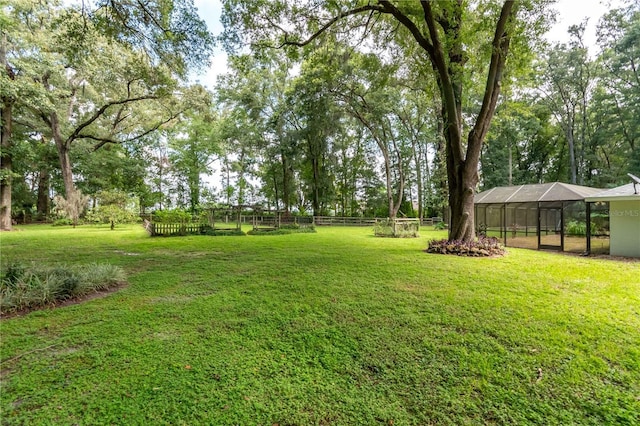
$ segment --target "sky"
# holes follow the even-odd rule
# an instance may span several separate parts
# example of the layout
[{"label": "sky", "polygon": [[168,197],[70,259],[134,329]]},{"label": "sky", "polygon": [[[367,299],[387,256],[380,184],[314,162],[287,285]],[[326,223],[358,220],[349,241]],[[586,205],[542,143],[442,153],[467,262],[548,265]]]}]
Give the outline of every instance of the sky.
[{"label": "sky", "polygon": [[[591,51],[592,56],[597,52],[596,39],[596,28],[599,18],[610,9],[609,4],[620,5],[620,0],[558,0],[554,7],[558,12],[555,24],[548,33],[546,37],[551,42],[568,42],[567,30],[570,26],[581,23],[585,18],[589,18],[588,24],[585,34],[585,40]],[[194,80],[213,90],[217,76],[226,72],[227,68],[227,54],[220,48],[216,48],[209,69],[205,70],[194,76]],[[206,22],[211,32],[216,36],[222,32],[223,28],[220,22],[221,6],[220,0],[194,0],[195,5],[198,9],[200,15]]]}]

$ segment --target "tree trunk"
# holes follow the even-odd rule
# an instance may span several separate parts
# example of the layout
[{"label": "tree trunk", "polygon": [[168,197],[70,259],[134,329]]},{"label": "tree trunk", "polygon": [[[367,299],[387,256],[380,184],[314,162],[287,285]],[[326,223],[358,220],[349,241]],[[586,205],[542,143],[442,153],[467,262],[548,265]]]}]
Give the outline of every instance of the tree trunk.
[{"label": "tree trunk", "polygon": [[70,158],[69,155],[69,146],[63,138],[61,132],[58,118],[55,112],[50,115],[50,127],[52,131],[52,135],[57,149],[65,191],[65,198],[70,201],[75,191],[75,186],[73,180],[73,176]]},{"label": "tree trunk", "polygon": [[[287,158],[285,153],[282,149],[280,153],[283,177],[282,182],[283,186],[282,191],[282,196],[283,206],[285,213],[290,213],[290,201],[291,197],[290,188],[290,182],[291,178]],[[276,184],[276,200],[277,198],[277,182]]]},{"label": "tree trunk", "polygon": [[[2,153],[0,160],[0,230],[9,232],[12,228],[12,213],[11,209],[12,201],[12,196],[11,192],[12,188],[12,157],[11,153],[12,143],[12,109],[13,99],[7,96],[2,96],[1,123],[2,129],[0,139],[0,145]],[[15,75],[13,70],[6,61],[6,34],[0,42],[0,65],[7,74],[10,80],[15,80]]]},{"label": "tree trunk", "polygon": [[[273,179],[275,204],[276,210],[279,210],[280,209],[279,204],[279,195],[277,178],[274,172],[273,175]],[[288,213],[288,210],[286,210],[286,213]]]},{"label": "tree trunk", "polygon": [[452,47],[448,51],[448,62],[445,58],[445,52],[435,25],[435,19],[429,2],[422,3],[425,12],[425,16],[434,48],[429,52],[433,67],[438,76],[437,82],[441,92],[441,99],[444,115],[444,134],[446,142],[447,170],[449,193],[450,220],[449,239],[453,240],[472,241],[475,237],[474,208],[474,193],[479,179],[478,168],[482,145],[489,128],[497,104],[506,57],[510,43],[509,23],[515,14],[514,1],[504,1],[492,43],[493,49],[482,104],[473,127],[467,136],[466,151],[462,140],[463,128],[461,100],[462,83],[460,71],[466,61],[462,53],[462,43],[459,37],[461,16],[457,10],[449,27],[450,31],[447,35],[452,41]]},{"label": "tree trunk", "polygon": [[449,231],[449,239],[456,240],[471,241],[475,236],[474,209],[474,189],[478,181],[476,172],[476,177],[470,177],[466,171],[466,163],[451,165],[448,160],[448,170],[454,171],[448,173],[449,181],[449,201],[451,224]]},{"label": "tree trunk", "polygon": [[49,183],[50,177],[47,169],[44,166],[40,171],[38,176],[37,203],[37,214],[39,219],[46,219],[49,213],[49,206],[50,202],[49,197]]},{"label": "tree trunk", "polygon": [[199,173],[193,173],[189,180],[189,190],[190,194],[189,194],[191,210],[191,214],[195,214],[200,203],[200,177]]},{"label": "tree trunk", "polygon": [[394,201],[392,188],[391,175],[391,168],[389,156],[388,151],[384,148],[383,144],[379,143],[379,145],[383,153],[385,170],[387,201],[388,201],[389,217],[391,219],[395,218],[394,205]]},{"label": "tree trunk", "polygon": [[6,103],[2,111],[2,125],[1,142],[2,156],[0,162],[0,230],[9,231],[12,229],[12,214],[11,209],[12,199],[11,195],[12,186],[11,182],[12,178],[12,158],[10,150],[11,148],[11,131],[12,109],[11,104]]},{"label": "tree trunk", "polygon": [[418,216],[419,220],[423,220],[423,189],[422,166],[422,162],[420,157],[415,139],[412,139],[412,150],[414,158],[414,162],[416,167],[417,193],[418,211]]},{"label": "tree trunk", "polygon": [[566,133],[569,155],[571,184],[577,184],[577,179],[576,161],[575,148],[574,131],[573,127],[574,120],[571,118],[567,126]]},{"label": "tree trunk", "polygon": [[312,199],[313,205],[314,215],[321,215],[320,206],[320,197],[319,188],[320,170],[319,163],[317,158],[312,158],[313,182],[313,201]]},{"label": "tree trunk", "polygon": [[404,196],[405,182],[403,166],[403,161],[401,153],[397,146],[395,138],[393,140],[393,145],[397,155],[398,159],[397,165],[398,173],[398,185],[397,200],[394,207],[393,212],[393,218],[397,217],[398,212],[402,204]]}]

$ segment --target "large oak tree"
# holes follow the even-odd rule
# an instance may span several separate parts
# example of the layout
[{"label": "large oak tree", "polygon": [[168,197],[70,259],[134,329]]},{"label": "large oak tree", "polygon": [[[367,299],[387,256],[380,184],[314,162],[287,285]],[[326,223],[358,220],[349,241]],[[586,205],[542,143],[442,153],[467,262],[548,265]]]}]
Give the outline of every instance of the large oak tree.
[{"label": "large oak tree", "polygon": [[[355,43],[367,39],[372,40],[373,49],[382,48],[391,40],[409,65],[427,68],[435,79],[440,92],[441,107],[444,120],[443,134],[446,144],[446,158],[451,216],[450,239],[472,240],[475,236],[474,223],[474,195],[478,181],[478,171],[481,148],[494,114],[506,69],[506,61],[515,44],[521,59],[524,55],[525,38],[534,39],[543,27],[543,2],[507,1],[500,3],[493,1],[390,1],[386,0],[338,2],[296,1],[261,1],[227,0],[224,4],[223,22],[226,29],[223,37],[229,49],[250,43],[255,48],[293,46],[310,49],[324,33],[329,32],[353,39]],[[467,96],[474,91],[468,90],[481,71],[484,76],[483,90]]]}]

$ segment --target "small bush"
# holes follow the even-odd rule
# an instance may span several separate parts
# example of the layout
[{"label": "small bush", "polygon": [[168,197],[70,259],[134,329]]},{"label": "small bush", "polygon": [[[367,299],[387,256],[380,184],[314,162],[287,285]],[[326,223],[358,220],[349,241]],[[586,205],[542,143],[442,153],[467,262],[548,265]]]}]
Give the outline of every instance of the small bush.
[{"label": "small bush", "polygon": [[437,223],[434,226],[434,230],[444,230],[446,229],[446,225],[445,222],[442,221]]},{"label": "small bush", "polygon": [[216,229],[208,225],[200,225],[199,229],[201,235],[218,236],[242,236],[247,235],[242,230],[238,229]]},{"label": "small bush", "polygon": [[[586,236],[586,223],[573,220],[567,223],[566,228],[566,234],[576,236]],[[593,228],[593,223],[592,225],[592,230]]]},{"label": "small bush", "polygon": [[455,254],[460,256],[483,257],[487,256],[504,255],[506,252],[504,248],[497,238],[493,237],[482,237],[477,240],[470,242],[466,242],[458,240],[433,240],[429,242],[428,249],[426,250],[428,253],[451,254]]},{"label": "small bush", "polygon": [[291,229],[296,230],[300,229],[300,225],[296,223],[289,223],[287,224],[281,224],[279,228],[280,229]]},{"label": "small bush", "polygon": [[61,218],[53,221],[52,226],[69,226],[73,225],[73,221],[70,219],[65,218]]},{"label": "small bush", "polygon": [[301,227],[296,228],[290,227],[281,227],[277,229],[257,229],[247,232],[248,235],[284,235],[296,233],[316,233],[315,227],[312,224],[311,226]]},{"label": "small bush", "polygon": [[96,264],[72,266],[59,265],[55,266],[50,266],[11,264],[0,278],[0,311],[4,314],[17,310],[32,309],[76,297],[80,297],[95,291],[105,290],[124,282],[126,277],[122,269],[113,265],[103,264]]},{"label": "small bush", "polygon": [[153,222],[164,223],[188,223],[192,222],[192,217],[191,213],[183,209],[177,209],[165,210],[158,210],[153,213]]}]

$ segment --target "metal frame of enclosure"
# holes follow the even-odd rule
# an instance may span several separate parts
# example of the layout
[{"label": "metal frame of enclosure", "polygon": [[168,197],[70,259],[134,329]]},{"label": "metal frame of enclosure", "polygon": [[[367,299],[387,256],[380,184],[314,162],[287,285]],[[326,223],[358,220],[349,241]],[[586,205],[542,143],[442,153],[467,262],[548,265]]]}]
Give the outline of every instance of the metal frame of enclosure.
[{"label": "metal frame of enclosure", "polygon": [[[553,250],[584,253],[592,246],[590,238],[597,238],[602,235],[588,236],[588,209],[593,208],[585,203],[585,198],[602,191],[599,189],[557,182],[553,183],[525,185],[493,188],[475,195],[475,214],[476,230],[479,235],[494,236],[500,238],[506,246],[524,248]],[[608,249],[608,239],[606,243],[600,241],[603,251]],[[602,226],[608,227],[608,223]]]}]

